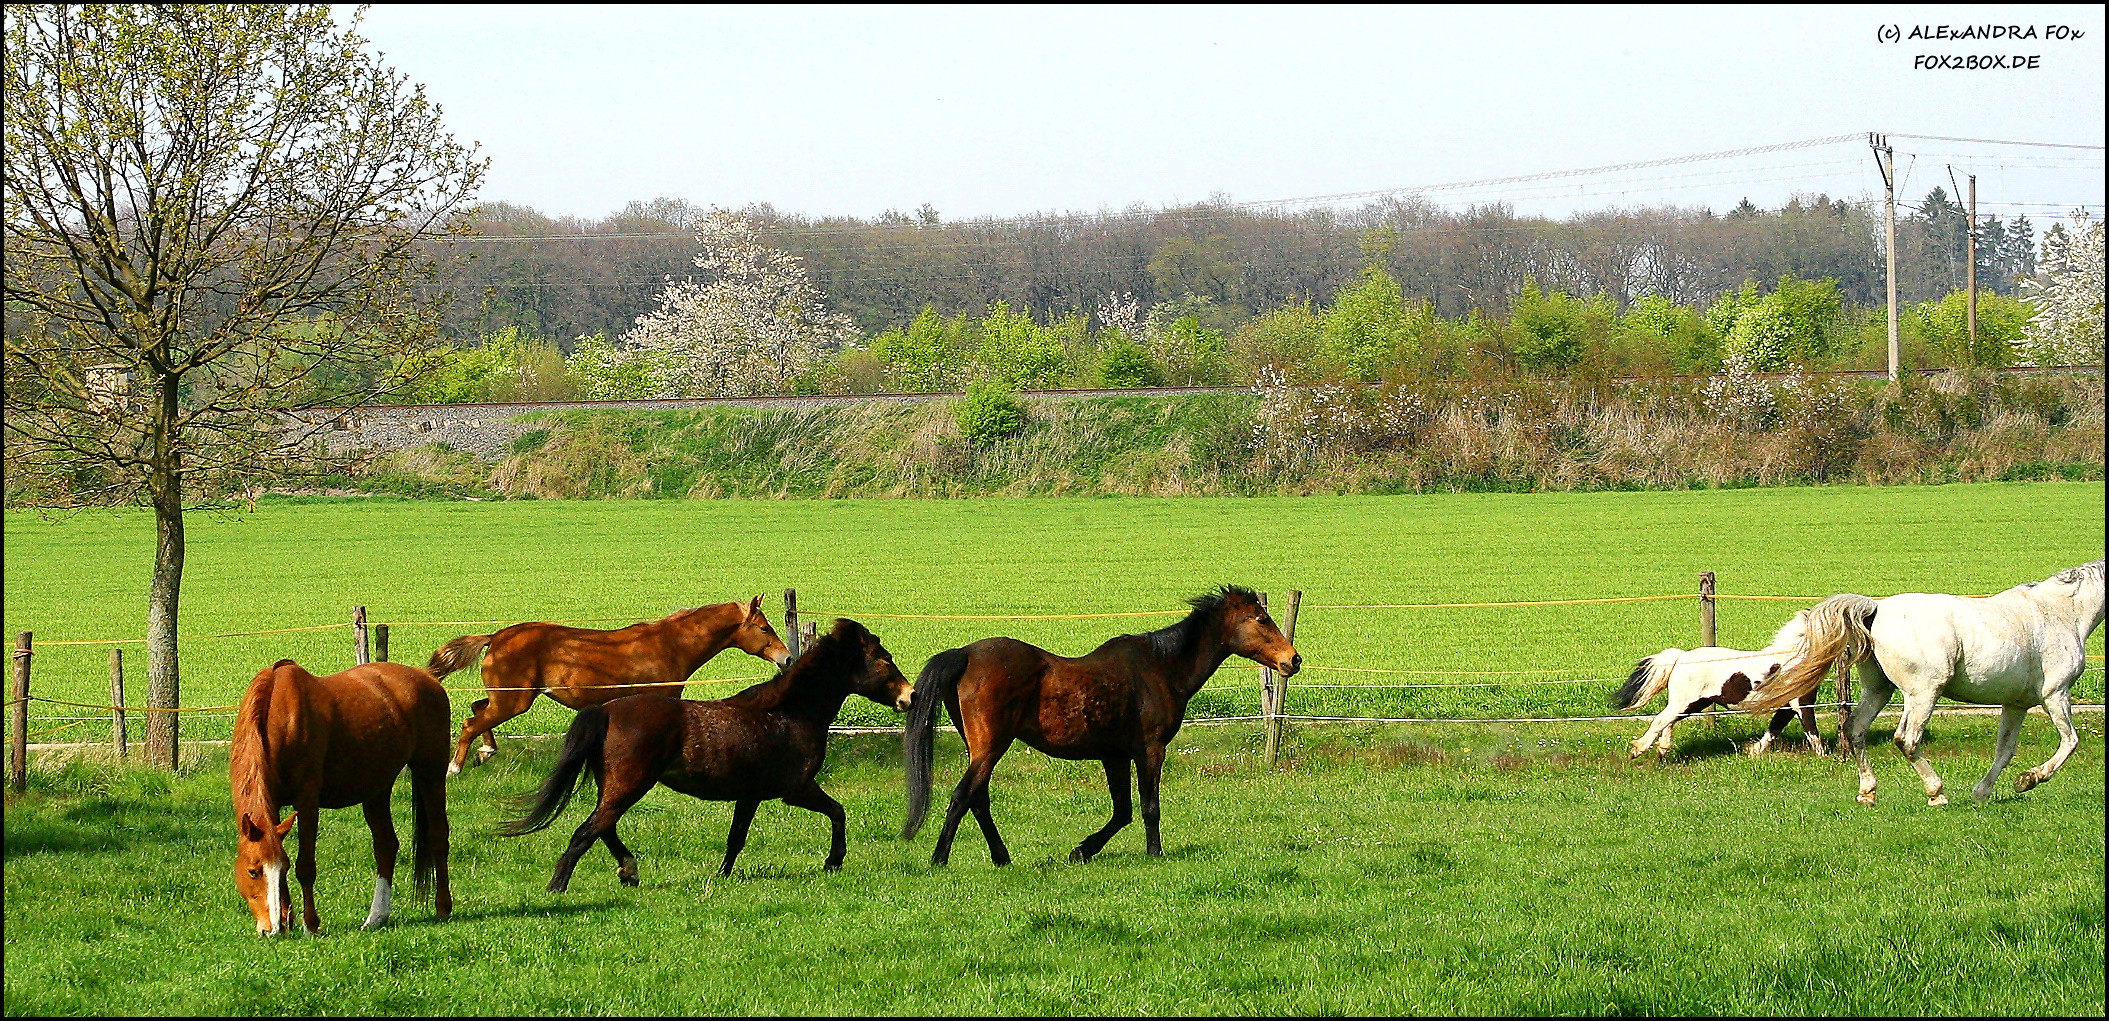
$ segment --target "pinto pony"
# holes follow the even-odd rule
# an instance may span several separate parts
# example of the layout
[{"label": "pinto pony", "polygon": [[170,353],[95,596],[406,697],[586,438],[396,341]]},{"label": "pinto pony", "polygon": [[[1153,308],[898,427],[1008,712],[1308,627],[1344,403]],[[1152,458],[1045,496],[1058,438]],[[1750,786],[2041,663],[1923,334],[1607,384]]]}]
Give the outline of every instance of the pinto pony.
[{"label": "pinto pony", "polygon": [[655,694],[631,695],[582,710],[569,729],[555,769],[528,802],[528,815],[500,830],[507,837],[546,829],[573,798],[583,772],[591,772],[599,788],[596,808],[574,833],[547,888],[554,893],[564,891],[579,859],[598,840],[617,858],[619,881],[632,887],[638,884],[638,862],[615,832],[620,817],[657,784],[700,799],[736,802],[720,875],[730,874],[760,801],[773,799],[824,814],[833,826],[826,870],[839,870],[847,850],[844,808],[814,782],[827,748],[828,730],[849,695],[857,694],[898,711],[907,709],[912,689],[878,638],[853,620],[837,619],[833,628],[777,678],[718,701],[681,700]]},{"label": "pinto pony", "polygon": [[1861,695],[1842,738],[1855,755],[1859,773],[1859,802],[1874,804],[1876,780],[1868,762],[1865,738],[1875,717],[1900,689],[1905,701],[1893,740],[1920,776],[1930,806],[1946,805],[1944,784],[1923,755],[1924,730],[1939,697],[2003,707],[1991,769],[1972,791],[1976,800],[1985,800],[2015,752],[2027,709],[2041,704],[2060,735],[2059,747],[2049,760],[2017,776],[2014,790],[2024,792],[2054,776],[2077,746],[2070,688],[2086,667],[2085,642],[2105,617],[2104,561],[2099,560],[1983,598],[1909,592],[1880,599],[1850,594],[1833,596],[1807,611],[1809,652],[1770,687],[1757,708],[1772,708],[1814,690],[1833,668],[1857,667]]},{"label": "pinto pony", "polygon": [[491,730],[528,710],[539,693],[575,710],[634,694],[653,693],[679,699],[686,678],[724,649],[733,647],[781,667],[790,661],[789,651],[760,609],[761,595],[747,603],[731,602],[678,611],[662,619],[611,630],[585,629],[540,622],[515,624],[491,634],[458,636],[435,651],[426,669],[441,678],[468,665],[487,646],[481,672],[488,696],[471,703],[471,716],[463,723],[449,769],[450,776],[465,767],[470,745],[481,735],[478,765],[497,752]]},{"label": "pinto pony", "polygon": [[[1638,758],[1652,745],[1659,757],[1673,749],[1673,727],[1684,719],[1712,707],[1741,708],[1769,689],[1781,671],[1793,663],[1802,652],[1805,613],[1797,613],[1763,650],[1749,651],[1712,647],[1689,650],[1670,648],[1640,660],[1623,686],[1609,697],[1613,710],[1635,711],[1659,694],[1668,693],[1665,708],[1654,719],[1646,732],[1632,743],[1628,757]],[[1803,693],[1788,707],[1777,709],[1765,734],[1745,750],[1751,755],[1764,754],[1783,734],[1788,723],[1799,716],[1808,746],[1819,756],[1827,753],[1817,727],[1812,693]]]},{"label": "pinto pony", "polygon": [[[446,693],[432,676],[413,666],[379,661],[319,679],[288,659],[256,674],[239,705],[230,753],[230,784],[237,827],[235,884],[253,912],[259,934],[280,934],[293,926],[284,838],[298,821],[300,831],[297,875],[303,889],[305,927],[311,934],[321,929],[313,892],[319,809],[361,805],[373,838],[377,880],[365,929],[384,925],[390,913],[398,843],[389,808],[394,779],[408,766],[413,796],[413,878],[420,899],[437,876],[436,915],[445,920],[452,908],[447,869],[449,831],[445,800],[450,713]],[[281,822],[279,812],[289,805],[295,811]]]},{"label": "pinto pony", "polygon": [[1067,658],[1008,637],[991,638],[939,654],[926,664],[918,679],[904,738],[907,773],[907,816],[903,837],[912,838],[923,821],[929,802],[936,709],[943,703],[966,742],[971,760],[954,793],[931,858],[933,865],[945,865],[958,826],[967,810],[974,812],[996,866],[1011,860],[990,811],[989,784],[993,768],[1015,739],[1058,758],[1102,761],[1112,801],[1112,819],[1073,849],[1071,861],[1087,861],[1131,821],[1129,768],[1136,767],[1149,855],[1162,855],[1159,831],[1159,780],[1166,746],[1179,730],[1187,703],[1227,657],[1239,654],[1292,677],[1303,661],[1250,589],[1228,586],[1190,600],[1192,610],[1183,620],[1159,631],[1113,638],[1082,658]]}]

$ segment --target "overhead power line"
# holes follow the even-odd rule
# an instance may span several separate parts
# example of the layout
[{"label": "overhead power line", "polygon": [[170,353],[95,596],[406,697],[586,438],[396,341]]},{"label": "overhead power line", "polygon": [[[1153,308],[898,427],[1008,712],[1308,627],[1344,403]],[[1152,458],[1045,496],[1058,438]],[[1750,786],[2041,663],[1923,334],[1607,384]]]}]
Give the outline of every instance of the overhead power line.
[{"label": "overhead power line", "polygon": [[2019,141],[1922,135],[1899,133],[1889,133],[1888,137],[1981,144],[2006,145],[2053,148],[2104,150],[2104,146],[2096,145],[2027,141]]}]

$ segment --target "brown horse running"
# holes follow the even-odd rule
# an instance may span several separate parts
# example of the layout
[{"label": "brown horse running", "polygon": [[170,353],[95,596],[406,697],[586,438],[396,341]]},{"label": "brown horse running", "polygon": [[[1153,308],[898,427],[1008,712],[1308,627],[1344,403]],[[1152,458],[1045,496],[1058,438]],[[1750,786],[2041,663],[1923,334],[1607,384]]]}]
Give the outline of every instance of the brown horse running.
[{"label": "brown horse running", "polygon": [[569,728],[556,768],[532,797],[528,816],[500,830],[511,837],[547,828],[573,797],[582,771],[591,771],[600,789],[595,809],[574,833],[547,888],[554,893],[565,890],[578,860],[598,839],[617,858],[619,881],[632,887],[638,884],[637,860],[615,833],[619,818],[658,783],[698,799],[736,802],[720,875],[730,874],[760,801],[773,799],[824,814],[833,826],[826,870],[839,870],[847,848],[844,808],[814,782],[826,753],[829,728],[849,695],[857,694],[900,711],[907,709],[912,689],[876,636],[854,621],[837,618],[833,628],[777,678],[718,701],[681,700],[654,694],[632,695],[582,710]]},{"label": "brown horse running", "polygon": [[520,623],[490,634],[461,636],[435,651],[426,669],[441,678],[471,663],[479,650],[489,647],[481,670],[488,697],[472,702],[470,716],[463,724],[449,769],[450,776],[465,766],[471,743],[480,735],[484,741],[476,759],[480,765],[497,752],[492,729],[529,709],[538,693],[576,710],[633,694],[652,693],[678,698],[689,675],[729,646],[782,667],[790,660],[789,651],[760,609],[761,595],[748,602],[731,602],[678,611],[662,619],[611,630],[585,629],[546,623]]},{"label": "brown horse running", "polygon": [[[449,831],[445,800],[450,713],[445,690],[423,669],[379,661],[319,679],[289,659],[257,673],[240,703],[231,745],[230,782],[238,832],[234,882],[254,914],[258,933],[276,935],[292,927],[284,838],[297,821],[300,827],[297,875],[303,889],[305,927],[311,934],[320,928],[313,887],[319,809],[361,805],[373,837],[377,881],[366,928],[377,928],[389,919],[398,843],[390,811],[392,785],[407,765],[411,775],[413,803],[413,874],[419,898],[437,875],[436,915],[445,920],[452,908],[447,869]],[[281,822],[278,814],[285,805],[295,810]]]},{"label": "brown horse running", "polygon": [[1187,703],[1229,655],[1240,655],[1291,676],[1303,660],[1269,617],[1256,594],[1242,587],[1227,586],[1189,601],[1193,611],[1177,624],[1148,634],[1119,636],[1082,658],[1065,658],[1012,638],[991,638],[939,654],[927,663],[918,680],[904,738],[909,803],[904,838],[912,838],[923,821],[929,802],[936,706],[943,702],[966,742],[971,761],[955,792],[931,858],[933,865],[945,865],[958,824],[970,808],[976,816],[997,866],[1011,860],[992,819],[988,790],[992,770],[1014,739],[1058,758],[1102,761],[1112,799],[1112,819],[1073,849],[1071,861],[1087,861],[1131,820],[1129,768],[1136,767],[1149,855],[1162,855],[1159,831],[1159,780],[1166,746],[1180,728]]}]

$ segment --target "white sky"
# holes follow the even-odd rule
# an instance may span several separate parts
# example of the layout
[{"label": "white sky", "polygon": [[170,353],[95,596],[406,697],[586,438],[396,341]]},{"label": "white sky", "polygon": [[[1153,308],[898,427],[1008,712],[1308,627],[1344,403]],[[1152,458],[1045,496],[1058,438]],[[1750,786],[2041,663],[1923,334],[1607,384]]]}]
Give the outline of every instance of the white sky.
[{"label": "white sky", "polygon": [[[948,219],[1195,201],[1220,192],[1237,201],[1298,197],[1614,164],[1871,130],[2100,145],[2104,142],[2104,20],[2101,6],[1577,9],[1275,8],[760,8],[376,5],[362,30],[395,67],[427,86],[459,138],[476,141],[493,164],[482,198],[526,203],[552,215],[602,216],[631,200],[668,195],[726,207],[767,200],[783,211],[864,216],[931,203]],[[1507,200],[1528,213],[1668,202],[1726,208],[1745,195],[1769,207],[1802,190],[1857,197],[1880,192],[1864,142],[1849,143],[1545,185],[1443,193],[1445,202]],[[1896,139],[1905,200],[1947,180],[1944,163],[1977,169],[1984,211],[2046,219],[2068,204],[2103,202],[2103,153]],[[2078,41],[1878,43],[1878,27],[1888,24],[2071,24],[2086,34]],[[1914,55],[2041,54],[2037,70],[1913,70]]]}]

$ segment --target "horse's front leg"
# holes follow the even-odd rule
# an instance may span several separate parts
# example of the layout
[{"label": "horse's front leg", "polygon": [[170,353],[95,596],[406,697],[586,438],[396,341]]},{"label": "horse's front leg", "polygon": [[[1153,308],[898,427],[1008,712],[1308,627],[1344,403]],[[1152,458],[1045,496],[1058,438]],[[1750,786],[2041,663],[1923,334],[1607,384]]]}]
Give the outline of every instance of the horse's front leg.
[{"label": "horse's front leg", "polygon": [[1995,746],[1995,755],[1989,771],[1973,790],[1973,798],[1980,802],[1987,800],[1999,775],[2010,762],[2018,747],[2018,741],[2027,711],[2026,706],[2007,706],[2003,708]]},{"label": "horse's front leg", "polygon": [[1781,738],[1788,723],[1794,719],[1796,713],[1790,708],[1781,708],[1775,712],[1766,732],[1756,742],[1745,748],[1745,754],[1753,756],[1763,755],[1768,751],[1773,743]]},{"label": "horse's front leg", "polygon": [[314,897],[314,881],[316,877],[315,850],[319,820],[319,806],[315,799],[303,798],[297,809],[299,837],[295,874],[303,889],[304,923],[309,934],[317,934],[320,930],[320,920]]},{"label": "horse's front leg", "polygon": [[1804,695],[1796,701],[1795,706],[1803,727],[1805,739],[1812,751],[1819,757],[1827,755],[1828,751],[1824,744],[1819,732],[1815,710],[1815,704],[1811,695]]},{"label": "horse's front leg", "polygon": [[399,850],[399,842],[392,820],[389,795],[385,793],[361,805],[372,836],[376,875],[376,882],[369,915],[363,925],[363,929],[376,929],[385,924],[390,916],[392,900],[392,886]]},{"label": "horse's front leg", "polygon": [[2076,748],[2078,743],[2077,733],[2072,720],[2072,702],[2068,683],[2068,687],[2062,687],[2045,697],[2042,704],[2060,735],[2058,750],[2046,762],[2021,774],[2015,781],[2016,792],[2025,792],[2055,775]]},{"label": "horse's front leg", "polygon": [[846,855],[846,814],[842,805],[830,796],[815,783],[808,781],[806,788],[782,798],[787,805],[804,808],[817,812],[827,817],[831,824],[831,840],[829,854],[824,865],[825,871],[839,871]]},{"label": "horse's front leg", "polygon": [[1680,711],[1677,705],[1671,703],[1653,719],[1649,728],[1630,745],[1629,758],[1638,758],[1661,739],[1663,746],[1657,754],[1668,750],[1670,743],[1669,732],[1679,717]]},{"label": "horse's front leg", "polygon": [[759,800],[741,800],[736,802],[734,815],[727,840],[725,856],[719,873],[721,877],[730,875],[737,857],[744,846],[752,820],[759,804]]},{"label": "horse's front leg", "polygon": [[1137,759],[1138,790],[1146,836],[1146,851],[1149,855],[1161,857],[1163,853],[1159,828],[1159,788],[1165,749],[1162,744],[1146,745],[1142,756]]}]

